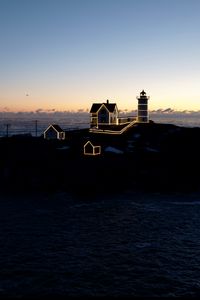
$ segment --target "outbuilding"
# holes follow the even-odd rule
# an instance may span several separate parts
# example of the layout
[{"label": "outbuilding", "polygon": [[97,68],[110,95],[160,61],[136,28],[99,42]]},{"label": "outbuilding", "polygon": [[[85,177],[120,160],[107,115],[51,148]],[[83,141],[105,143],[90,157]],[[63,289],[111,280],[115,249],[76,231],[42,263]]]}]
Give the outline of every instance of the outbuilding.
[{"label": "outbuilding", "polygon": [[101,153],[101,146],[97,145],[99,146],[96,145],[96,146],[91,143],[91,141],[89,141],[85,143],[84,146],[84,155],[91,155],[95,156],[96,155],[100,155]]},{"label": "outbuilding", "polygon": [[65,139],[65,132],[63,131],[59,125],[55,124],[50,124],[52,125],[49,125],[47,129],[44,132],[44,138],[49,140],[52,139],[57,139],[61,140]]}]

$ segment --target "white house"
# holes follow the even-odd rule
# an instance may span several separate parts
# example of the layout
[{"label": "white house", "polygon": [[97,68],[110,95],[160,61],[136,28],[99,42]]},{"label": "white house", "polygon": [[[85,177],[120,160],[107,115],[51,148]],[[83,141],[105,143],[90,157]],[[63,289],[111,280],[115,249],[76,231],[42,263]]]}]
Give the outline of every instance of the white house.
[{"label": "white house", "polygon": [[65,139],[65,133],[61,128],[60,126],[55,124],[50,124],[52,125],[49,125],[47,129],[44,132],[44,138],[49,140],[52,139],[57,139],[61,140]]},{"label": "white house", "polygon": [[85,143],[84,146],[84,155],[100,155],[101,153],[101,146],[95,146],[89,141]]},{"label": "white house", "polygon": [[118,109],[116,103],[109,103],[109,101],[108,99],[106,103],[93,103],[93,104],[90,111],[90,123],[91,127],[97,127],[97,128],[101,125],[117,125],[118,123]]}]

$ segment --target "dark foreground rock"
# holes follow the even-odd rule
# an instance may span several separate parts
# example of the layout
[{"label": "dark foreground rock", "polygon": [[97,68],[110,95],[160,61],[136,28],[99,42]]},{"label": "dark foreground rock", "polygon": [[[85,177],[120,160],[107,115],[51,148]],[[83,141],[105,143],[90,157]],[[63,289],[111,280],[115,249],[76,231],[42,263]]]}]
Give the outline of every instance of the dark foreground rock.
[{"label": "dark foreground rock", "polygon": [[[126,134],[119,136],[110,136],[106,135],[92,134],[85,130],[77,132],[71,133],[66,141],[47,141],[42,138],[25,137],[21,138],[17,137],[3,138],[0,141],[0,170],[1,190],[4,192],[31,191],[68,191],[76,194],[87,195],[106,193],[117,193],[124,190],[164,192],[192,192],[200,190],[199,181],[200,159],[200,128],[188,128],[180,127],[168,124],[159,124],[151,123],[149,124],[139,124],[130,129]],[[102,155],[93,157],[83,155],[83,145],[87,140],[91,140],[96,144],[102,146]],[[108,147],[120,150],[124,154],[117,154],[113,152],[105,152]]]}]

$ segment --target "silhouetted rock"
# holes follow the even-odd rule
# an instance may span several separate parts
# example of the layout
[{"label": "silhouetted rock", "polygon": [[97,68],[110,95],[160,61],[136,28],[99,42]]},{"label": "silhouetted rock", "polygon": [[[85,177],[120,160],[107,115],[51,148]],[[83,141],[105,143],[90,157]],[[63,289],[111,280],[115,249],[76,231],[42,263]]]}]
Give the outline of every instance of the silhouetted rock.
[{"label": "silhouetted rock", "polygon": [[[148,124],[137,124],[123,135],[103,135],[91,133],[86,130],[71,132],[68,140],[62,141],[57,140],[53,141],[48,141],[41,138],[29,137],[31,136],[3,138],[0,139],[0,177],[2,190],[6,191],[52,191],[61,190],[83,195],[87,196],[95,194],[114,193],[128,189],[130,190],[170,192],[188,192],[199,191],[200,147],[200,128],[190,128],[180,127],[169,124],[157,124],[152,122]],[[102,150],[102,155],[93,157],[83,155],[83,146],[87,140],[91,140],[101,146]],[[103,151],[106,149],[118,149],[118,151]]]}]

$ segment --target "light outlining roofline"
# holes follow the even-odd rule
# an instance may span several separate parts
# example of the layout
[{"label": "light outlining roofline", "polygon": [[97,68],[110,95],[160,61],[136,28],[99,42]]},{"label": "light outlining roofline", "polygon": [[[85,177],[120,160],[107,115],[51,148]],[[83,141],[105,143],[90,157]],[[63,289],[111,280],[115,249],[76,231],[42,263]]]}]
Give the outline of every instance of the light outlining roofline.
[{"label": "light outlining roofline", "polygon": [[107,108],[103,102],[102,104],[98,110],[97,109],[97,114],[102,107],[103,105],[105,107],[109,114],[110,112]]},{"label": "light outlining roofline", "polygon": [[[101,146],[94,146],[89,140],[84,146],[84,155],[91,155],[92,156],[101,154]],[[92,153],[87,153],[85,150],[85,149],[88,144],[90,144],[91,145],[93,149]],[[100,150],[96,153],[95,152],[95,151],[93,150],[98,149]]]},{"label": "light outlining roofline", "polygon": [[135,124],[139,122],[137,121],[135,121],[135,120],[131,122],[125,127],[119,131],[106,130],[100,129],[91,129],[88,131],[95,133],[105,134],[120,135],[125,132],[128,128],[132,127]]},{"label": "light outlining roofline", "polygon": [[[48,127],[43,133],[44,138],[46,139],[46,134],[49,129],[52,128],[54,129],[57,135],[57,139],[59,139],[60,141],[60,139],[64,140],[65,138],[65,133],[62,129],[62,131],[58,131],[52,124],[48,126]],[[61,138],[60,136],[61,133]]]},{"label": "light outlining roofline", "polygon": [[[49,128],[53,127],[56,132],[59,133],[59,132],[52,124],[48,126],[48,127],[44,132],[45,134],[46,132]],[[60,131],[63,132],[65,131]]]}]

